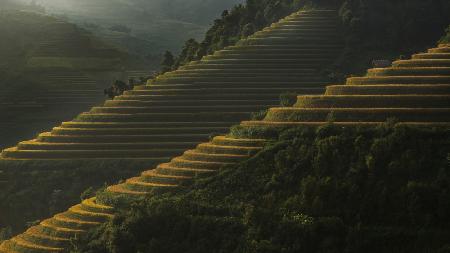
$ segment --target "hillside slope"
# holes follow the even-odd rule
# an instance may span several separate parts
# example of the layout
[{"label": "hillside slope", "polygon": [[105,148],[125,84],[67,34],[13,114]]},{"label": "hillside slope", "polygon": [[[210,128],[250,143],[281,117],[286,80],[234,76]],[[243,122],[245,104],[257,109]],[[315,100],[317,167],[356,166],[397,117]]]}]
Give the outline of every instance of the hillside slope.
[{"label": "hillside slope", "polygon": [[[337,57],[341,46],[337,32],[335,18],[336,12],[325,12],[295,14],[249,39],[255,45],[243,45],[228,48],[207,59],[161,77],[154,83],[139,87],[100,106],[70,122],[65,122],[50,133],[42,133],[34,140],[21,142],[18,147],[4,151],[9,158],[0,160],[0,168],[6,178],[5,188],[0,194],[0,199],[12,205],[0,205],[0,209],[4,215],[0,219],[3,226],[11,226],[17,231],[22,231],[25,223],[36,220],[62,210],[78,201],[79,194],[89,187],[99,188],[104,183],[110,183],[137,173],[141,167],[151,167],[172,157],[219,133],[223,133],[232,125],[243,119],[249,119],[252,112],[278,104],[280,93],[293,90],[303,94],[321,93],[329,79],[320,73],[321,67],[331,63]],[[80,180],[85,174],[95,172],[88,180]],[[277,81],[281,72],[285,73],[281,83]],[[39,182],[46,187],[40,187],[34,182]],[[265,53],[267,60],[259,59]],[[311,29],[317,29],[321,34],[317,34]],[[254,61],[262,61],[256,66]],[[236,61],[243,63],[237,66]]]},{"label": "hillside slope", "polygon": [[[35,250],[42,252],[63,252],[70,244],[70,239],[76,237],[112,218],[113,208],[127,208],[132,200],[140,200],[149,196],[158,196],[162,193],[180,191],[202,176],[216,174],[223,168],[247,160],[263,149],[268,140],[273,139],[286,127],[336,125],[319,128],[314,136],[314,131],[291,132],[281,138],[285,143],[267,153],[258,153],[255,166],[238,172],[256,176],[257,181],[274,168],[287,172],[271,178],[264,186],[254,185],[256,192],[249,193],[254,202],[260,196],[260,208],[238,201],[239,205],[231,214],[245,210],[244,220],[226,219],[221,221],[223,226],[233,225],[226,235],[235,240],[243,240],[230,231],[238,231],[244,236],[243,230],[248,226],[250,242],[244,241],[245,248],[276,251],[286,243],[286,251],[293,252],[305,248],[318,252],[325,249],[339,252],[344,248],[357,252],[362,249],[390,252],[402,252],[445,249],[449,233],[446,214],[449,210],[448,189],[448,175],[444,170],[449,149],[450,89],[450,45],[443,44],[424,53],[413,55],[412,59],[395,62],[393,67],[368,70],[368,76],[348,78],[346,85],[329,86],[324,96],[300,96],[293,107],[271,108],[263,121],[244,122],[232,130],[230,135],[215,137],[211,142],[201,144],[177,157],[120,184],[111,186],[94,198],[87,199],[66,211],[44,221],[1,245],[0,250],[24,252]],[[213,183],[212,194],[201,189],[195,197],[208,199],[213,194],[226,196],[218,199],[233,202],[231,193],[243,188],[249,191],[242,183],[252,184],[252,179],[237,177],[226,178],[225,172],[221,180]],[[112,247],[159,249],[168,248],[160,244],[175,238],[180,234],[171,234],[159,241],[143,236],[136,240],[153,240],[146,245],[115,241],[122,231],[114,230]],[[292,198],[279,198],[274,194],[261,196],[259,190],[291,189]],[[420,238],[413,247],[394,241],[399,238]],[[396,128],[379,126],[392,118],[403,123]],[[292,169],[299,170],[293,174],[300,182],[282,182],[291,178]],[[145,220],[144,216],[131,216],[130,222]],[[197,214],[205,210],[214,211],[212,206],[199,208]],[[209,238],[192,232],[195,240]],[[300,185],[300,193],[287,185]],[[384,211],[389,205],[394,211],[387,215]],[[155,235],[159,235],[159,226],[152,226]],[[216,209],[216,216],[221,217],[225,212]],[[147,230],[146,226],[137,225],[134,229]],[[399,150],[399,158],[388,151]],[[356,211],[338,201],[354,205]],[[250,197],[244,192],[235,199]],[[249,171],[262,169],[262,173],[253,174]],[[185,206],[173,210],[193,210]],[[155,200],[156,208],[165,208]],[[223,247],[231,247],[227,239]],[[228,189],[223,181],[234,186]],[[216,229],[214,219],[209,225]],[[283,223],[270,222],[280,218]],[[376,244],[380,239],[388,244]],[[376,204],[367,203],[377,199]],[[290,236],[280,236],[277,232]],[[121,221],[116,219],[114,225]]]},{"label": "hillside slope", "polygon": [[445,252],[449,249],[450,221],[446,214],[450,212],[449,191],[448,185],[450,178],[446,159],[450,137],[447,130],[419,129],[412,127],[383,124],[378,127],[359,128],[330,125],[318,128],[300,127],[284,131],[252,159],[234,166],[223,167],[217,175],[204,180],[197,179],[195,185],[162,196],[154,194],[127,207],[116,209],[116,217],[98,230],[92,231],[76,244],[75,252],[168,252],[293,252],[406,253]]},{"label": "hillside slope", "polygon": [[52,17],[31,12],[10,10],[0,12],[0,32],[2,36],[0,51],[0,89],[1,117],[10,119],[0,123],[0,148],[7,147],[20,140],[32,137],[38,132],[42,131],[50,126],[73,117],[80,111],[84,110],[104,100],[103,90],[111,81],[104,78],[116,72],[121,71],[126,55],[104,44],[96,39],[90,34],[76,26]]}]

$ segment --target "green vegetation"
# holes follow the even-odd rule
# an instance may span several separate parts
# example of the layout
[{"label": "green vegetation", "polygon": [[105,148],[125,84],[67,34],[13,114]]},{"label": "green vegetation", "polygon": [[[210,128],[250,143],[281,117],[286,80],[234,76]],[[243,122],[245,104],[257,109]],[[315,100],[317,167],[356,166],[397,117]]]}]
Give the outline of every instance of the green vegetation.
[{"label": "green vegetation", "polygon": [[268,111],[269,110],[260,110],[262,111],[252,113],[251,115],[251,119],[254,120],[263,120],[265,117]]},{"label": "green vegetation", "polygon": [[161,63],[162,68],[161,72],[164,73],[170,71],[174,63],[174,57],[170,51],[165,51],[164,56],[163,54],[163,59]]},{"label": "green vegetation", "polygon": [[292,106],[297,102],[297,98],[298,94],[293,92],[288,92],[280,94],[280,106],[284,107],[288,107]]},{"label": "green vegetation", "polygon": [[1,178],[5,182],[1,185],[0,198],[0,213],[2,214],[0,218],[0,227],[5,228],[10,227],[15,233],[20,232],[28,226],[35,225],[43,217],[49,217],[54,214],[65,210],[67,207],[79,202],[78,196],[88,188],[97,189],[104,187],[104,185],[114,183],[123,178],[131,177],[144,168],[153,166],[161,161],[156,162],[149,160],[94,160],[38,161],[0,161],[0,171],[3,171]]},{"label": "green vegetation", "polygon": [[450,43],[450,24],[449,26],[446,30],[446,34],[441,38],[440,43]]},{"label": "green vegetation", "polygon": [[450,200],[449,189],[450,175],[446,169],[450,136],[446,130],[414,128],[387,123],[375,128],[339,127],[332,125],[317,128],[300,128],[282,131],[272,143],[250,160],[235,166],[224,168],[220,174],[209,179],[197,180],[195,184],[181,193],[150,197],[142,201],[133,204],[131,209],[124,209],[110,223],[84,237],[77,245],[76,252],[278,252],[395,252],[447,252],[448,248]]}]

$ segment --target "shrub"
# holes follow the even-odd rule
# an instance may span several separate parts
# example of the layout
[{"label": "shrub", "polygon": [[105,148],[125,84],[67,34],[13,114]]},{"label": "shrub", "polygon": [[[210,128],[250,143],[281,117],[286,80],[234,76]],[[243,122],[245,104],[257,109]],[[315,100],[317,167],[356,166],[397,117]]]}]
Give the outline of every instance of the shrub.
[{"label": "shrub", "polygon": [[12,231],[11,227],[7,227],[3,228],[0,228],[0,243],[1,245],[2,241],[6,240],[12,237],[13,234]]},{"label": "shrub", "polygon": [[175,59],[173,55],[170,51],[165,51],[164,56],[163,54],[163,59],[161,63],[162,68],[161,72],[164,73],[169,71],[172,70],[173,67],[175,63]]},{"label": "shrub", "polygon": [[280,105],[283,107],[290,107],[292,106],[296,103],[297,99],[297,93],[293,92],[285,92],[280,95]]},{"label": "shrub", "polygon": [[450,43],[450,24],[446,30],[446,34],[440,39],[439,43]]},{"label": "shrub", "polygon": [[88,188],[81,193],[80,198],[81,201],[94,197],[96,192],[94,188],[92,187],[90,187]]},{"label": "shrub", "polygon": [[0,205],[0,227],[11,227],[14,233],[21,231],[25,228],[25,224],[30,221],[40,220],[65,210],[69,207],[79,202],[81,193],[85,192],[91,195],[90,190],[86,191],[89,187],[94,190],[104,188],[104,183],[109,184],[116,183],[118,180],[134,176],[143,169],[155,166],[155,162],[150,162],[143,160],[105,160],[51,161],[8,161],[4,160],[0,161],[0,167],[4,172],[4,177],[8,183],[1,185],[0,198],[0,203],[8,203],[8,205]]},{"label": "shrub", "polygon": [[255,112],[251,113],[251,119],[254,120],[263,120],[267,114],[268,110],[266,109],[267,110],[262,110],[258,112]]},{"label": "shrub", "polygon": [[247,127],[239,125],[237,125],[232,127],[231,126],[229,136],[236,138],[241,138],[260,139],[272,139],[277,137],[280,130],[278,129],[267,127]]}]

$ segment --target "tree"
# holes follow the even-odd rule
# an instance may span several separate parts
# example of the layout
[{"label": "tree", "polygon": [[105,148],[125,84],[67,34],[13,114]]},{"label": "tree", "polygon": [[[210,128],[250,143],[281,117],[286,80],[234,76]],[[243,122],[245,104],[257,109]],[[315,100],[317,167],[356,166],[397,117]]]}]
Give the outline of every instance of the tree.
[{"label": "tree", "polygon": [[186,41],[181,52],[174,65],[175,68],[181,65],[183,65],[191,61],[199,59],[198,54],[200,48],[200,44],[194,39],[188,39],[190,40]]},{"label": "tree", "polygon": [[1,243],[1,242],[10,238],[13,234],[11,228],[12,227],[6,227],[4,228],[0,228],[0,245]]},{"label": "tree", "polygon": [[174,65],[175,64],[175,60],[173,54],[169,51],[165,51],[164,55],[163,56],[163,60],[161,64],[162,68],[162,73],[164,73],[170,71]]},{"label": "tree", "polygon": [[446,30],[446,34],[441,38],[440,43],[450,43],[450,24],[449,26]]}]

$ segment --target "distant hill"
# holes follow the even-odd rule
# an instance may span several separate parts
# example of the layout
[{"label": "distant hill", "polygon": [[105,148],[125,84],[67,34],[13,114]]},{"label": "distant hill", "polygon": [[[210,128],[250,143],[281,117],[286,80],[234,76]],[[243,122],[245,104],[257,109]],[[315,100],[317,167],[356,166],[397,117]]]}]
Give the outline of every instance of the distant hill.
[{"label": "distant hill", "polygon": [[22,139],[31,138],[38,132],[42,131],[57,123],[71,118],[81,111],[104,100],[103,89],[107,87],[118,72],[122,72],[127,59],[126,54],[104,43],[85,30],[57,18],[31,11],[19,11],[10,9],[0,11],[0,33],[2,37],[0,41],[0,117],[9,119],[0,123],[0,148],[4,148]]},{"label": "distant hill", "polygon": [[[117,63],[125,59],[126,55],[118,50],[107,45],[94,37],[88,32],[74,25],[50,16],[26,11],[0,10],[0,33],[2,36],[0,43],[0,70],[3,76],[14,77],[31,68],[48,67],[64,67],[90,69],[86,64],[92,64],[92,60],[100,61],[100,59]],[[80,66],[73,66],[74,62],[84,57],[89,57],[91,61]],[[98,66],[90,66],[93,68],[98,68]],[[111,68],[111,64],[108,64],[108,68]],[[43,67],[38,65],[43,63]]]},{"label": "distant hill", "polygon": [[213,0],[192,0],[188,1],[182,0],[155,0],[151,1],[137,0],[40,0],[38,3],[42,5],[49,11],[63,13],[70,17],[80,16],[89,17],[90,20],[101,20],[114,23],[113,19],[116,18],[116,22],[133,20],[136,21],[142,18],[146,20],[167,19],[175,20],[200,24],[208,24],[213,19],[219,16],[222,11],[245,1],[241,0],[227,0],[223,1]]},{"label": "distant hill", "polygon": [[23,8],[28,5],[27,4],[20,2],[12,0],[0,0],[0,10],[7,10],[14,9]]},{"label": "distant hill", "polygon": [[[193,0],[189,1],[175,0],[157,0],[153,1],[135,0],[126,1],[122,0],[39,0],[38,3],[45,7],[48,13],[58,15],[91,31],[113,44],[121,47],[140,60],[155,66],[159,65],[161,52],[165,50],[178,51],[185,40],[192,38],[201,39],[214,19],[219,17],[223,10],[228,9],[244,0]],[[29,2],[28,0],[16,0],[18,1]]]}]

